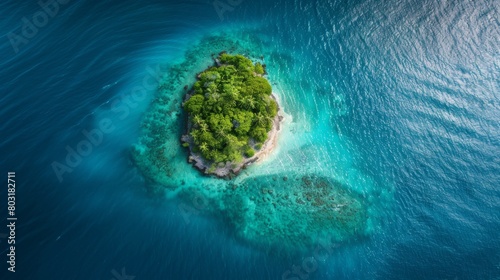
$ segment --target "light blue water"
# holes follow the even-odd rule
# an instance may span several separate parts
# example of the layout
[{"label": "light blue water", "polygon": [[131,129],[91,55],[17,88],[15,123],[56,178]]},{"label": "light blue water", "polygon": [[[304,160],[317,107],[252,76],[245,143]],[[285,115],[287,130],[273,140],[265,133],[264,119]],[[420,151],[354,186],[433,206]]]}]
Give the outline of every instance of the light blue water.
[{"label": "light blue water", "polygon": [[[30,18],[42,9],[33,1],[19,2],[7,1],[0,4],[2,31],[0,61],[2,172],[16,171],[18,210],[16,275],[6,273],[6,240],[1,238],[2,279],[117,279],[114,270],[145,279],[294,279],[285,273],[311,254],[284,258],[241,242],[224,220],[204,212],[182,212],[183,201],[145,193],[145,178],[130,161],[129,148],[139,140],[141,122],[155,93],[152,89],[142,98],[126,102],[137,86],[141,86],[151,67],[167,67],[183,61],[185,52],[207,35],[247,30],[252,40],[261,42],[271,82],[292,122],[280,139],[280,146],[267,161],[248,170],[255,175],[312,172],[329,175],[364,196],[370,207],[370,235],[341,245],[306,276],[313,279],[498,279],[500,275],[500,157],[500,78],[500,5],[495,1],[364,1],[244,1],[220,18],[210,1],[166,2],[105,1],[100,3],[70,1],[15,53],[8,39],[9,31],[20,35],[23,17]],[[109,119],[114,129],[59,181],[52,167],[54,161],[65,164],[68,148],[76,149],[85,138],[81,131],[99,128],[99,122]],[[187,184],[208,186],[212,182],[188,169]],[[1,214],[6,217],[6,188],[0,188]]]}]

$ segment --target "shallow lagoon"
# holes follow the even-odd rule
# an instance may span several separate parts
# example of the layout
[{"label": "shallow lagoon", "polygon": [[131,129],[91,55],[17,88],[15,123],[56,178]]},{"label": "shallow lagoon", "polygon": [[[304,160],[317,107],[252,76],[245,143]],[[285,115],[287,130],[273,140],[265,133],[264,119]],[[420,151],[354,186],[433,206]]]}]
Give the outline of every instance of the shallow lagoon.
[{"label": "shallow lagoon", "polygon": [[[177,63],[167,67],[157,95],[147,111],[142,124],[142,133],[137,144],[131,150],[134,161],[149,182],[146,187],[151,192],[170,197],[178,193],[188,202],[200,195],[211,202],[211,213],[226,222],[233,230],[238,239],[265,249],[274,248],[279,251],[289,253],[306,252],[321,240],[328,239],[334,243],[358,240],[367,236],[376,221],[376,217],[370,217],[376,206],[389,201],[374,201],[370,196],[374,188],[372,180],[353,167],[349,150],[343,149],[342,137],[334,132],[331,125],[335,125],[335,116],[327,112],[318,112],[318,106],[326,106],[320,103],[296,102],[301,99],[300,92],[288,83],[293,80],[293,58],[273,49],[266,49],[266,39],[259,35],[258,29],[232,29],[205,36],[187,49],[184,58]],[[276,149],[264,161],[253,164],[233,180],[223,180],[201,175],[187,163],[187,153],[181,146],[180,137],[185,131],[185,112],[180,108],[186,92],[185,85],[192,86],[197,74],[213,63],[212,57],[223,51],[243,54],[268,66],[269,77],[286,116],[280,132]],[[334,99],[336,106],[340,109],[337,117],[345,114],[342,94],[338,94]],[[284,72],[283,67],[290,67],[291,72]],[[308,110],[307,105],[314,106],[314,110]]]}]

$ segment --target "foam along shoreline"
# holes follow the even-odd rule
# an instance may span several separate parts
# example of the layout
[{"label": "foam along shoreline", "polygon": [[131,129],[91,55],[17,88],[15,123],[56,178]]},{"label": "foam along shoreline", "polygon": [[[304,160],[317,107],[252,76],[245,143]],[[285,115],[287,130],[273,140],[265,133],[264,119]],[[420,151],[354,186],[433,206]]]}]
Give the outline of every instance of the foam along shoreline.
[{"label": "foam along shoreline", "polygon": [[[268,133],[268,138],[263,144],[260,150],[256,151],[252,157],[248,158],[244,158],[242,162],[238,163],[231,162],[221,163],[215,167],[215,170],[210,170],[212,164],[204,159],[200,154],[193,152],[193,144],[190,135],[182,135],[181,141],[189,144],[190,155],[188,159],[188,162],[193,164],[193,166],[208,175],[214,175],[220,178],[229,178],[234,175],[238,175],[240,171],[253,163],[262,161],[271,153],[276,146],[278,141],[278,137],[281,130],[281,126],[284,119],[284,115],[283,110],[276,97],[274,91],[271,95],[278,105],[278,109],[277,114],[273,120],[272,128]],[[190,131],[190,123],[187,131]]]}]

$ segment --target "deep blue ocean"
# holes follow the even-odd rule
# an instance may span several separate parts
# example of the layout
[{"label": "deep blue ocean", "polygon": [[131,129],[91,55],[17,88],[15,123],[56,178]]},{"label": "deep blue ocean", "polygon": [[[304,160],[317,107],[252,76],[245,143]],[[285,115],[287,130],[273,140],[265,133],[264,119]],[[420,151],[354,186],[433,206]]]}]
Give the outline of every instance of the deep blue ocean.
[{"label": "deep blue ocean", "polygon": [[[500,2],[493,0],[466,1],[392,0],[294,0],[290,1],[230,0],[60,1],[50,14],[36,1],[7,1],[0,2],[0,65],[1,175],[5,178],[0,188],[0,279],[303,279],[500,279]],[[271,55],[270,79],[277,87],[286,110],[305,132],[288,145],[284,139],[281,146],[290,157],[282,162],[283,170],[303,153],[317,160],[316,168],[348,182],[378,203],[370,235],[338,248],[305,274],[303,263],[310,255],[281,257],[239,242],[221,219],[206,214],[192,215],[187,223],[177,199],[151,195],[144,191],[145,179],[130,160],[129,150],[139,137],[141,118],[155,96],[154,89],[138,102],[129,103],[127,112],[117,113],[110,109],[137,86],[156,64],[168,65],[179,59],[194,42],[215,32],[230,32],[250,27]],[[16,172],[16,273],[8,272],[7,172]],[[60,176],[54,170],[54,163],[67,164],[69,154],[88,138],[84,134],[98,128],[104,118],[112,121],[113,131],[105,134],[89,150]],[[302,274],[286,274],[295,267],[302,267]]]}]

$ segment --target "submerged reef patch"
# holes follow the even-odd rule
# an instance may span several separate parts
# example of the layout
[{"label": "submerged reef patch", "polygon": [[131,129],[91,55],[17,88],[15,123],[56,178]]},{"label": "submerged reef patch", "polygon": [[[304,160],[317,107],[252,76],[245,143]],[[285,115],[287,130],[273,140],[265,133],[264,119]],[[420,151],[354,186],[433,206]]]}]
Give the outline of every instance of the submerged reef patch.
[{"label": "submerged reef patch", "polygon": [[351,191],[346,187],[332,179],[320,176],[310,175],[291,177],[272,175],[268,176],[251,177],[238,184],[237,188],[232,188],[223,195],[220,203],[223,215],[234,228],[237,236],[247,242],[263,248],[275,248],[279,250],[283,249],[287,251],[305,251],[317,245],[318,240],[329,240],[338,244],[344,243],[355,237],[364,236],[368,217],[367,208],[361,196]]},{"label": "submerged reef patch", "polygon": [[[256,36],[254,31],[241,31],[207,36],[192,44],[183,58],[165,68],[163,80],[159,84],[156,95],[144,116],[138,141],[131,149],[131,157],[136,166],[146,179],[147,190],[154,195],[166,194],[177,197],[188,204],[198,197],[207,203],[203,208],[203,212],[220,218],[233,229],[234,235],[243,242],[262,249],[289,252],[307,251],[314,247],[318,241],[327,239],[338,244],[342,244],[366,235],[369,221],[367,200],[358,193],[351,190],[345,183],[341,183],[328,175],[318,175],[305,169],[266,175],[269,170],[256,171],[261,167],[250,168],[242,175],[232,180],[224,180],[205,176],[193,168],[187,160],[188,152],[182,146],[181,136],[186,132],[187,114],[182,111],[182,104],[191,84],[195,84],[197,75],[212,65],[217,54],[224,51],[242,54],[254,61],[264,64],[267,56],[275,65],[281,55],[274,50],[265,52],[263,39]],[[272,165],[278,156],[266,162],[266,166]],[[294,159],[288,156],[285,161]]]}]

